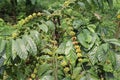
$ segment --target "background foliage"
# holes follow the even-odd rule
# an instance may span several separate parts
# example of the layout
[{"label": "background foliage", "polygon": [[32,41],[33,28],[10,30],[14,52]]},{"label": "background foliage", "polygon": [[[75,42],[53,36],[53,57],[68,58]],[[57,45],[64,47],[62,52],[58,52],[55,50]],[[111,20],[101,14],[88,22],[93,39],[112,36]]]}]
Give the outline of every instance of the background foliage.
[{"label": "background foliage", "polygon": [[1,0],[0,3],[0,61],[0,78],[4,80],[39,80],[37,79],[44,80],[120,80],[120,60],[119,56],[120,48],[119,49],[120,43],[119,37],[120,29],[120,21],[119,23],[120,15],[120,5],[119,7],[120,2],[117,0],[47,0],[43,1],[39,0]]}]

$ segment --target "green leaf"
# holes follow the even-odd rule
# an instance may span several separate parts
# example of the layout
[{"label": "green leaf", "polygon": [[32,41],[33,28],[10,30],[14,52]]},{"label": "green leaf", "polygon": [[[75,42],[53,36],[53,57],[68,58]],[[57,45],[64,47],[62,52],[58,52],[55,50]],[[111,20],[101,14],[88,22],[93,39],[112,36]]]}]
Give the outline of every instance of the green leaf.
[{"label": "green leaf", "polygon": [[70,77],[71,76],[67,77],[66,77],[63,79],[61,80],[71,80]]},{"label": "green leaf", "polygon": [[73,45],[71,41],[68,41],[66,44],[65,53],[67,56],[70,52],[70,50],[71,50]]},{"label": "green leaf", "polygon": [[0,59],[0,67],[4,65],[3,64],[5,60],[2,56]]},{"label": "green leaf", "polygon": [[94,5],[98,7],[99,5],[97,0],[93,0],[93,3],[96,4]]},{"label": "green leaf", "polygon": [[49,75],[45,75],[47,76],[43,76],[42,78],[39,79],[42,80],[54,80],[54,77]]},{"label": "green leaf", "polygon": [[92,34],[92,37],[91,42],[88,49],[89,50],[95,45],[93,44],[97,44],[98,43],[97,38],[98,37],[97,34]]},{"label": "green leaf", "polygon": [[92,4],[92,0],[85,0],[91,5]]},{"label": "green leaf", "polygon": [[12,52],[12,40],[8,40],[10,41],[7,41],[6,50],[6,57],[8,60],[11,56]]},{"label": "green leaf", "polygon": [[35,42],[38,43],[40,41],[39,36],[40,36],[39,32],[35,30],[31,30],[30,33],[30,35]]},{"label": "green leaf", "polygon": [[36,0],[31,0],[31,2],[34,6],[36,1]]},{"label": "green leaf", "polygon": [[17,79],[23,80],[23,78],[24,80],[26,75],[23,74],[25,73],[18,71],[20,70],[16,71]]},{"label": "green leaf", "polygon": [[72,79],[76,79],[76,78],[80,73],[82,69],[81,67],[77,67],[73,69],[72,78]]},{"label": "green leaf", "polygon": [[85,42],[85,38],[84,34],[80,33],[77,37],[78,37],[78,41],[80,42],[83,47],[88,48],[89,48],[89,45]]},{"label": "green leaf", "polygon": [[27,51],[31,53],[32,55],[36,55],[37,53],[37,47],[35,43],[31,37],[27,35],[24,35],[23,38],[23,40],[25,44]]},{"label": "green leaf", "polygon": [[109,7],[112,8],[113,6],[113,0],[107,0]]},{"label": "green leaf", "polygon": [[76,37],[78,37],[78,41],[82,44],[81,45],[88,49],[89,48],[89,44],[92,40],[91,35],[90,37],[90,32],[86,29],[85,29]]},{"label": "green leaf", "polygon": [[104,63],[107,57],[107,52],[108,54],[109,47],[108,43],[107,43],[100,45],[97,51],[96,57],[97,55],[98,60]]},{"label": "green leaf", "polygon": [[81,32],[81,33],[77,35],[78,39],[78,40],[81,44],[82,46],[86,48],[86,50],[90,50],[94,45],[94,44],[98,42],[96,41],[98,37],[97,34],[93,33],[92,34],[89,30],[85,29],[82,31]]},{"label": "green leaf", "polygon": [[74,67],[77,57],[77,56],[73,48],[73,45],[71,41],[69,40],[66,44],[65,50],[65,54],[68,61],[69,60]]},{"label": "green leaf", "polygon": [[[118,53],[119,54],[115,54],[115,58],[116,56],[115,60],[116,58],[116,70],[120,69],[120,54]],[[112,54],[114,54],[113,52]],[[111,57],[112,57],[112,56],[111,55]],[[112,62],[112,61],[111,60],[111,62]],[[114,62],[113,63],[114,65]]]},{"label": "green leaf", "polygon": [[6,41],[2,39],[0,41],[0,56],[1,56],[5,53]]},{"label": "green leaf", "polygon": [[7,25],[3,25],[3,27],[0,31],[0,37],[1,35],[4,39],[6,36],[10,36],[11,34],[14,30],[15,29]]},{"label": "green leaf", "polygon": [[23,40],[21,39],[17,39],[16,42],[17,46],[16,47],[15,45],[17,54],[21,59],[25,60],[27,58],[28,54],[26,47]]},{"label": "green leaf", "polygon": [[88,25],[87,27],[91,32],[95,33],[96,26],[93,24]]},{"label": "green leaf", "polygon": [[47,33],[48,32],[48,28],[47,25],[43,24],[39,25],[38,25],[40,29]]},{"label": "green leaf", "polygon": [[107,72],[113,72],[113,68],[111,63],[109,64],[104,64],[103,67],[104,65],[103,69]]},{"label": "green leaf", "polygon": [[46,73],[44,72],[47,72],[50,68],[50,64],[43,64],[39,66],[38,73],[39,73],[38,76],[41,77]]},{"label": "green leaf", "polygon": [[89,58],[93,65],[96,63],[98,62],[96,61],[98,61],[96,57],[97,49],[100,47],[96,46],[93,48],[93,49],[88,52],[88,54]]},{"label": "green leaf", "polygon": [[71,49],[69,53],[66,57],[66,59],[70,61],[73,67],[74,66],[75,66],[76,63],[75,63],[78,57],[77,57],[76,53],[72,50]]},{"label": "green leaf", "polygon": [[40,56],[40,59],[44,59],[45,60],[50,59],[50,56],[48,55],[44,55]]},{"label": "green leaf", "polygon": [[88,74],[91,74],[89,75],[95,78],[98,78],[97,72],[95,71],[95,67],[93,67],[89,69]]},{"label": "green leaf", "polygon": [[110,61],[112,63],[112,67],[113,65],[115,68],[116,64],[116,57],[115,52],[114,52],[110,50],[109,49],[108,57],[107,57]]},{"label": "green leaf", "polygon": [[48,26],[49,30],[54,31],[55,30],[55,26],[53,22],[51,21],[47,21],[46,24]]},{"label": "green leaf", "polygon": [[86,24],[81,20],[74,20],[73,25],[74,28],[76,29],[80,28],[81,25]]},{"label": "green leaf", "polygon": [[84,40],[88,43],[90,43],[92,40],[92,36],[91,35],[87,35],[86,40]]},{"label": "green leaf", "polygon": [[86,8],[84,3],[79,1],[78,3],[82,9],[85,9]]},{"label": "green leaf", "polygon": [[64,54],[65,52],[66,47],[66,43],[61,43],[56,51],[57,54]]},{"label": "green leaf", "polygon": [[105,39],[104,41],[115,45],[120,46],[120,41],[116,39]]},{"label": "green leaf", "polygon": [[44,49],[40,52],[46,53],[50,53],[52,51],[50,49],[46,48]]},{"label": "green leaf", "polygon": [[98,0],[98,2],[99,8],[103,10],[104,6],[103,2],[104,4],[103,0]]},{"label": "green leaf", "polygon": [[16,58],[17,54],[16,48],[17,44],[15,40],[12,40],[12,55],[11,55],[13,60]]},{"label": "green leaf", "polygon": [[[99,80],[99,78],[95,76],[88,74],[87,76],[86,74],[87,80],[89,79],[90,80]],[[89,76],[89,77],[88,78],[88,76]]]}]

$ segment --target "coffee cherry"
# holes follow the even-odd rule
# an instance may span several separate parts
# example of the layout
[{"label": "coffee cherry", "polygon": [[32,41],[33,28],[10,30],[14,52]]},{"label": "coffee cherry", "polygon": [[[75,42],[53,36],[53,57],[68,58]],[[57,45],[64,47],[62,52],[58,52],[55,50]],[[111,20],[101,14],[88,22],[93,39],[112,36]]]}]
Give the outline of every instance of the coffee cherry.
[{"label": "coffee cherry", "polygon": [[116,18],[120,19],[120,14],[116,16],[118,17]]},{"label": "coffee cherry", "polygon": [[65,73],[67,73],[71,70],[70,69],[69,67],[65,67],[64,70]]},{"label": "coffee cherry", "polygon": [[68,30],[72,30],[70,31],[74,30],[73,27],[68,27]]},{"label": "coffee cherry", "polygon": [[82,54],[81,53],[77,53],[77,57],[82,57]]},{"label": "coffee cherry", "polygon": [[70,31],[70,35],[73,36],[75,36],[75,32],[74,31]]},{"label": "coffee cherry", "polygon": [[35,13],[33,13],[32,16],[35,17],[38,15]]},{"label": "coffee cherry", "polygon": [[111,63],[110,60],[106,60],[106,63],[109,64]]},{"label": "coffee cherry", "polygon": [[34,79],[36,76],[33,72],[31,75],[31,79],[32,77]]},{"label": "coffee cherry", "polygon": [[28,17],[29,20],[33,19],[33,17],[34,16],[30,15]]},{"label": "coffee cherry", "polygon": [[67,65],[67,62],[66,61],[62,61],[61,63],[61,67],[62,65],[63,67]]},{"label": "coffee cherry", "polygon": [[82,62],[82,59],[80,58],[77,60],[80,62]]},{"label": "coffee cherry", "polygon": [[27,80],[32,80],[32,78],[28,78]]},{"label": "coffee cherry", "polygon": [[79,45],[75,45],[74,48],[76,49],[80,49],[80,46]]},{"label": "coffee cherry", "polygon": [[74,41],[78,38],[74,36],[73,38],[72,36],[72,41]]},{"label": "coffee cherry", "polygon": [[50,40],[50,41],[53,45],[57,45],[57,41],[55,40]]},{"label": "coffee cherry", "polygon": [[65,1],[63,5],[65,6],[63,7],[67,7],[69,5],[70,1]]},{"label": "coffee cherry", "polygon": [[13,33],[12,36],[12,38],[15,38],[19,35],[17,33]]},{"label": "coffee cherry", "polygon": [[53,55],[53,53],[52,52],[48,52],[48,55]]},{"label": "coffee cherry", "polygon": [[37,73],[37,68],[35,68],[34,71],[34,73]]},{"label": "coffee cherry", "polygon": [[25,20],[23,19],[22,19],[17,23],[21,25],[25,24]]},{"label": "coffee cherry", "polygon": [[77,50],[76,48],[76,53],[81,53],[81,51],[79,47]]},{"label": "coffee cherry", "polygon": [[39,63],[37,63],[36,66],[37,68],[39,65]]},{"label": "coffee cherry", "polygon": [[63,58],[63,56],[58,56],[57,58],[58,60],[62,60]]},{"label": "coffee cherry", "polygon": [[74,45],[78,45],[78,43],[79,42],[76,41],[72,42]]},{"label": "coffee cherry", "polygon": [[25,23],[27,23],[29,20],[27,16],[25,19]]},{"label": "coffee cherry", "polygon": [[41,16],[41,13],[39,12],[38,11],[37,16]]}]

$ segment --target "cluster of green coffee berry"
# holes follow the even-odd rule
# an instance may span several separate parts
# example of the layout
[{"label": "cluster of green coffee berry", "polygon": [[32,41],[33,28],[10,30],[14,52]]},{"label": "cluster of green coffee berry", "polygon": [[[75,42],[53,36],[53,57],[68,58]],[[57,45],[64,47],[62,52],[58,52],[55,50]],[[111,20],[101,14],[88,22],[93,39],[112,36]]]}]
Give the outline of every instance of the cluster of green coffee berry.
[{"label": "cluster of green coffee berry", "polygon": [[69,74],[70,69],[67,62],[64,60],[61,62],[61,67],[62,65],[64,69],[63,70],[65,74]]},{"label": "cluster of green coffee berry", "polygon": [[[35,18],[39,17],[43,15],[43,13],[37,12],[39,13],[34,13],[31,15],[30,15],[24,19],[21,19],[20,22],[19,20],[17,24],[13,25],[15,28],[16,28],[23,25],[27,23],[31,20]],[[15,38],[19,35],[17,34],[19,33],[15,32],[13,33],[12,34],[12,38]]]},{"label": "cluster of green coffee berry", "polygon": [[78,59],[79,62],[82,62],[82,55],[80,47],[78,44],[77,37],[76,38],[76,33],[74,31],[73,27],[69,27],[70,33],[71,38],[72,36],[71,40],[72,38],[72,42],[74,46]]},{"label": "cluster of green coffee berry", "polygon": [[34,70],[30,77],[32,77],[28,79],[30,80],[37,78],[36,77],[37,69],[35,67]]},{"label": "cluster of green coffee berry", "polygon": [[[21,19],[20,22],[19,20],[17,25],[23,25],[30,21],[31,20],[37,17],[39,17],[43,15],[43,13],[37,12],[39,13],[34,13],[31,15],[30,15],[24,19]],[[14,26],[16,26],[15,24]]]}]

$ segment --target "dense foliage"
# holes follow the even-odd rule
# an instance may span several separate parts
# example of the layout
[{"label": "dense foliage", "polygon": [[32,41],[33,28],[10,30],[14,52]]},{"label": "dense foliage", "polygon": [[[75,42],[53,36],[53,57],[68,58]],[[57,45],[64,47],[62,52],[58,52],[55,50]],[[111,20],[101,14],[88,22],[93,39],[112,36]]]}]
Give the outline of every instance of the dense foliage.
[{"label": "dense foliage", "polygon": [[120,49],[119,47],[120,45],[119,35],[120,31],[120,13],[119,6],[120,2],[117,0],[56,0],[43,0],[45,1],[39,0],[1,0],[0,7],[0,11],[2,15],[0,19],[0,79],[5,80],[63,80],[120,80],[120,53],[119,55]]}]

